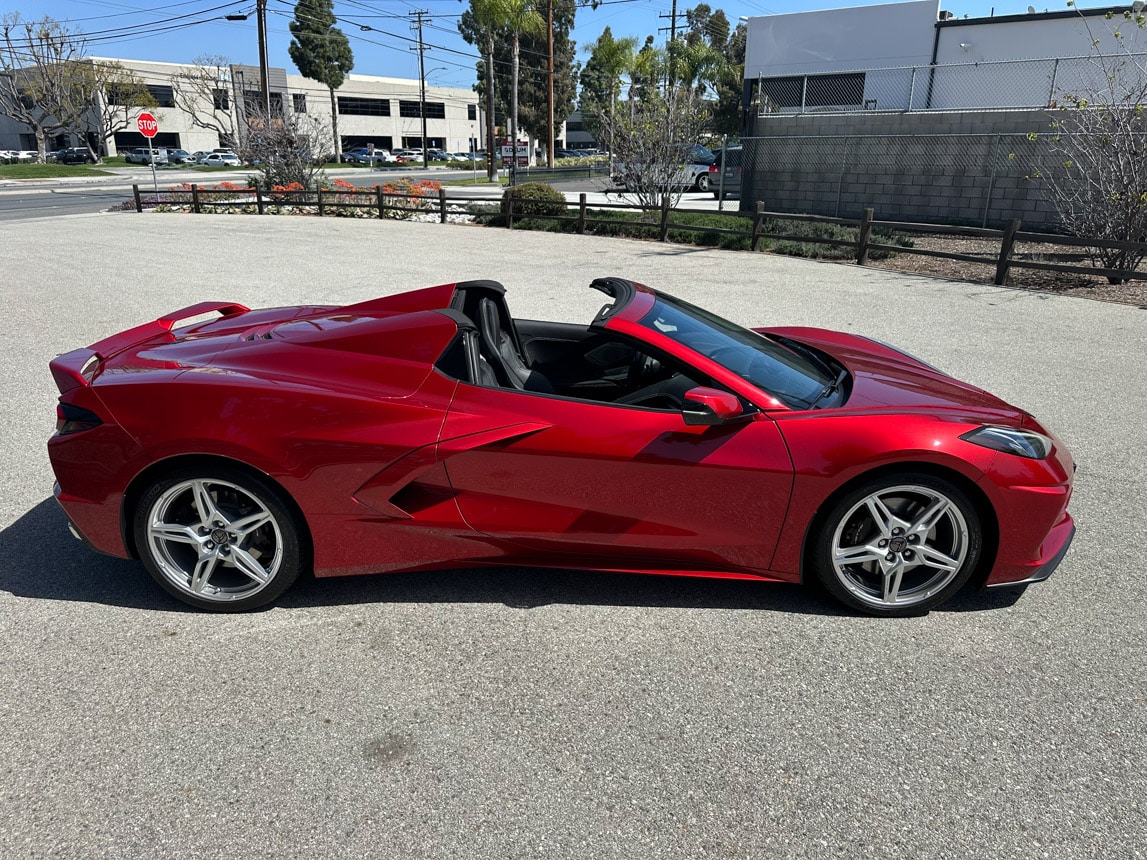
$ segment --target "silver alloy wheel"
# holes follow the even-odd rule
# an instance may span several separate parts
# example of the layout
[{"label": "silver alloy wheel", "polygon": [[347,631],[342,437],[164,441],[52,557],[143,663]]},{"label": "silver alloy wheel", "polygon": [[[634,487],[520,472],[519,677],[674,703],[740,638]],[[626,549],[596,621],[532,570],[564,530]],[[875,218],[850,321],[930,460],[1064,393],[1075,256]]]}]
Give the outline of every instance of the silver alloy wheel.
[{"label": "silver alloy wheel", "polygon": [[176,589],[193,597],[211,602],[226,603],[246,599],[266,588],[275,578],[283,562],[284,544],[280,525],[265,503],[250,491],[236,484],[217,479],[190,479],[177,482],[159,496],[148,511],[146,525],[147,542],[151,557],[162,574]]},{"label": "silver alloy wheel", "polygon": [[836,578],[849,593],[864,604],[881,609],[908,608],[925,603],[949,585],[960,574],[968,555],[970,544],[968,525],[960,507],[944,493],[927,486],[904,484],[880,489],[861,499],[840,519],[832,537],[831,560]]}]

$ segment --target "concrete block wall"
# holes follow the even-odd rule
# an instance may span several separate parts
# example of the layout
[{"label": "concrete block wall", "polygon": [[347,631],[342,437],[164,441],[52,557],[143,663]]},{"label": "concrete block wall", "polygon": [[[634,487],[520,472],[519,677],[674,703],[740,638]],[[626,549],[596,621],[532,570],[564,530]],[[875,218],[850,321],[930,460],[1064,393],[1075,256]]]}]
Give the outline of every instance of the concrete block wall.
[{"label": "concrete block wall", "polygon": [[753,135],[743,140],[745,172],[741,207],[751,210],[760,199],[767,210],[858,218],[864,208],[873,207],[878,219],[1000,227],[1012,218],[1020,218],[1027,229],[1055,229],[1057,219],[1038,177],[1048,154],[1045,142],[1030,140],[1029,134],[1047,134],[1052,118],[1046,111],[952,112],[897,114],[771,115],[754,119]]}]

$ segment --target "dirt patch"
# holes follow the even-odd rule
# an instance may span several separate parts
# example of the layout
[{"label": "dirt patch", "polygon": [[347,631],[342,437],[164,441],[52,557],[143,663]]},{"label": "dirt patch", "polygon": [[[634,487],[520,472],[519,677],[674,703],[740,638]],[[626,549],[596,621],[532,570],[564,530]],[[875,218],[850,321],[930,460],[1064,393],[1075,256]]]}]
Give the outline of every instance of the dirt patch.
[{"label": "dirt patch", "polygon": [[[931,250],[967,254],[985,257],[984,264],[901,253],[887,259],[869,262],[870,266],[892,270],[989,284],[993,282],[1000,245],[999,240],[968,238],[955,236],[936,235],[932,236],[912,236],[914,247]],[[1135,281],[1119,285],[1111,285],[1101,276],[1078,275],[1018,268],[1010,268],[1007,286],[1011,287],[1134,305],[1142,307],[1147,306],[1147,281]],[[1087,266],[1093,264],[1086,255],[1060,245],[1025,243],[1017,243],[1014,258],[1019,261],[1050,262]]]}]

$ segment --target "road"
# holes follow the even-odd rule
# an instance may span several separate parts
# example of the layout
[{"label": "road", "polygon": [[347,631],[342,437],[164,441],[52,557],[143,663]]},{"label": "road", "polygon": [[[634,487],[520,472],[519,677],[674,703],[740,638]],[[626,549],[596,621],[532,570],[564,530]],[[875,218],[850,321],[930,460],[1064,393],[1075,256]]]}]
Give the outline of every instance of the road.
[{"label": "road", "polygon": [[[131,214],[0,223],[0,290],[8,324],[0,344],[0,638],[0,858],[43,858],[641,858],[1142,859],[1147,843],[1145,644],[1147,640],[1147,393],[1141,367],[1147,312],[1123,306],[776,256],[604,238],[371,219]],[[538,570],[476,569],[304,582],[273,609],[235,617],[195,613],[166,597],[135,563],[94,555],[70,537],[53,500],[44,442],[54,425],[55,390],[46,368],[51,356],[205,298],[259,305],[352,302],[417,286],[478,277],[502,279],[518,316],[588,321],[603,301],[587,284],[600,275],[633,276],[748,325],[824,325],[883,338],[1034,413],[1069,444],[1080,467],[1071,505],[1080,533],[1059,571],[1020,598],[973,592],[920,619],[870,619],[847,614],[794,586]]]},{"label": "road", "polygon": [[[145,192],[152,187],[151,173],[146,167],[113,168],[109,177],[78,177],[59,180],[42,180],[0,181],[0,221],[105,212],[132,199],[132,183],[138,183]],[[345,168],[326,171],[331,179],[342,179],[362,188],[399,178],[415,181],[424,178],[447,181],[473,177],[473,171],[435,169],[369,170],[358,168]],[[158,171],[158,185],[161,190],[185,181],[209,185],[226,181],[243,182],[251,170],[204,172],[174,168]],[[590,193],[590,202],[618,202],[617,194],[604,195],[603,190],[609,187],[607,178],[597,178],[550,183],[576,201],[580,192]],[[689,192],[683,195],[682,205],[692,208],[718,209],[712,194]],[[481,186],[466,189],[465,194],[483,193]],[[495,187],[484,189],[495,197],[501,191]],[[736,210],[736,201],[725,202],[725,208]]]}]

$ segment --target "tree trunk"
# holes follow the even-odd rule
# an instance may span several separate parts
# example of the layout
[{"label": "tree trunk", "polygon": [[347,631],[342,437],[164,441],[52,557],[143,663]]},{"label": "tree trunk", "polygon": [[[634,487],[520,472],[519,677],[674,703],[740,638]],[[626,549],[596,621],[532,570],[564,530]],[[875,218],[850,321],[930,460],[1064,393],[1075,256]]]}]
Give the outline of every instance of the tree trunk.
[{"label": "tree trunk", "polygon": [[486,124],[487,171],[488,181],[494,181],[496,166],[495,156],[494,77],[494,43],[492,33],[487,33],[486,65],[486,99],[487,103]]},{"label": "tree trunk", "polygon": [[337,101],[334,88],[328,87],[329,91],[332,111],[332,129],[334,144],[334,151],[333,156],[336,163],[341,163],[341,141],[338,129],[338,118]]}]

